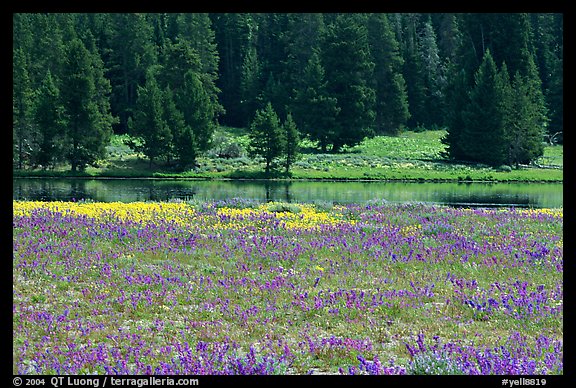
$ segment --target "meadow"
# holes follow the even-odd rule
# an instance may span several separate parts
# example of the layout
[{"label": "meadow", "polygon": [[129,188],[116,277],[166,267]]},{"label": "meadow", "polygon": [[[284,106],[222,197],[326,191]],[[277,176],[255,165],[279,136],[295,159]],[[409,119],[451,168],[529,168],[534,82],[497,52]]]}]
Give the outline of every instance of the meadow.
[{"label": "meadow", "polygon": [[412,203],[397,205],[374,202],[346,205],[260,203],[237,199],[213,202],[117,203],[49,202],[13,202],[13,374],[463,374],[470,375],[509,374],[514,375],[563,374],[563,209],[481,209],[453,208]]},{"label": "meadow", "polygon": [[[355,147],[344,147],[343,152],[335,154],[319,152],[313,142],[303,138],[300,144],[301,154],[292,167],[289,176],[281,171],[276,171],[270,178],[279,179],[332,180],[426,181],[538,182],[563,182],[563,145],[545,145],[543,156],[539,158],[534,166],[496,167],[447,160],[443,154],[446,148],[441,139],[446,135],[446,130],[429,130],[420,132],[406,131],[396,136],[381,135],[365,140]],[[107,149],[107,157],[96,167],[91,166],[81,173],[71,173],[67,164],[51,170],[14,170],[14,176],[30,176],[61,177],[74,176],[97,177],[143,177],[211,179],[265,179],[263,160],[248,158],[247,153],[249,139],[246,129],[220,126],[215,132],[211,149],[198,157],[198,165],[192,169],[179,171],[163,162],[156,162],[150,169],[149,162],[126,146],[128,135],[114,135]]]}]

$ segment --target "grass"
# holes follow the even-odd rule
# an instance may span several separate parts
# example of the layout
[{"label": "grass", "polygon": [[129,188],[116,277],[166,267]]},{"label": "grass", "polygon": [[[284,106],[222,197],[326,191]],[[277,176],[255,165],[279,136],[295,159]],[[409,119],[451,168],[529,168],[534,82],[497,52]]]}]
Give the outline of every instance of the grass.
[{"label": "grass", "polygon": [[[262,161],[247,158],[248,137],[246,131],[241,128],[218,127],[214,135],[213,147],[198,159],[198,167],[187,171],[179,171],[160,162],[149,168],[149,163],[131,151],[123,142],[127,135],[114,135],[108,150],[108,158],[100,163],[98,167],[88,167],[85,172],[73,174],[74,176],[97,177],[142,177],[220,179],[286,179],[355,180],[446,181],[473,181],[506,182],[518,181],[535,182],[563,182],[563,145],[546,146],[544,154],[536,163],[543,166],[551,166],[556,168],[523,167],[505,171],[482,165],[456,163],[445,160],[442,155],[446,147],[440,142],[446,131],[440,130],[417,132],[407,131],[398,136],[378,136],[353,147],[349,147],[339,154],[323,154],[318,152],[310,141],[304,139],[301,145],[303,152],[299,159],[293,166],[289,178],[281,172],[265,177]],[[14,171],[15,176],[72,176],[66,165],[51,171]]]},{"label": "grass", "polygon": [[95,373],[146,374],[264,374],[347,373],[382,374],[424,373],[426,368],[468,374],[561,374],[563,369],[563,209],[458,209],[417,204],[391,205],[375,203],[349,206],[245,202],[97,203],[39,203],[14,201],[13,314],[14,373],[67,374]]}]

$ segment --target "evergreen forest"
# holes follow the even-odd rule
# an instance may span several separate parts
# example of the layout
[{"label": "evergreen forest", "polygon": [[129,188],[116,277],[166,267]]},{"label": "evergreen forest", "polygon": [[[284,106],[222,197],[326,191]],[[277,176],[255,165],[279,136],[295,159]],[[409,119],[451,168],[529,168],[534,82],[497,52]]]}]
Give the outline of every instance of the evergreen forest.
[{"label": "evergreen forest", "polygon": [[13,169],[48,169],[66,163],[74,173],[99,162],[114,133],[128,136],[128,145],[152,164],[164,163],[184,171],[194,166],[199,155],[209,150],[217,126],[250,129],[250,156],[264,158],[267,172],[281,156],[281,166],[288,171],[302,139],[308,139],[321,152],[338,153],[376,135],[395,136],[405,130],[445,129],[446,159],[497,166],[527,165],[542,155],[545,144],[563,143],[563,14],[557,13],[119,13],[14,13],[13,22]]}]

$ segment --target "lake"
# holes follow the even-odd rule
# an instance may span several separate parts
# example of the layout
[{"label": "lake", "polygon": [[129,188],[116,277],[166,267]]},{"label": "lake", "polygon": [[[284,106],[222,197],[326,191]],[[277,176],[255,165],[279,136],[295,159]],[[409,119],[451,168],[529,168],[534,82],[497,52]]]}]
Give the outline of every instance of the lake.
[{"label": "lake", "polygon": [[160,179],[96,179],[74,178],[13,178],[13,200],[61,201],[86,200],[105,202],[164,201],[175,199],[220,200],[238,198],[261,201],[354,203],[377,200],[395,203],[418,202],[455,206],[476,207],[503,207],[546,208],[563,207],[563,183],[445,183],[381,182],[271,181],[220,180],[216,181]]}]

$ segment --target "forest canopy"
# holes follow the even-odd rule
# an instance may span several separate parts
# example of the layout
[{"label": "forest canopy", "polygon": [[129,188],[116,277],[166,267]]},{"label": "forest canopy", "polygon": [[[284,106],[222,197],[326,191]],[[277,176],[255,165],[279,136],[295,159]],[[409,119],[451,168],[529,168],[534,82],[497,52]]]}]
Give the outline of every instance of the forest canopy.
[{"label": "forest canopy", "polygon": [[278,116],[270,122],[290,123],[291,139],[309,138],[323,151],[339,152],[346,146],[353,146],[374,135],[395,135],[404,130],[446,129],[447,158],[493,165],[528,163],[542,155],[543,141],[562,142],[563,126],[563,14],[546,13],[343,13],[14,13],[13,18],[13,161],[15,169],[49,167],[64,163],[80,171],[102,158],[112,134],[129,134],[134,140],[131,145],[153,162],[159,160],[186,168],[194,165],[197,157],[208,149],[217,125],[265,130],[261,111]]}]

